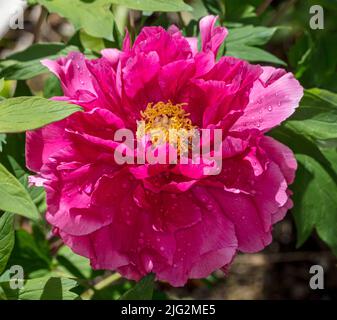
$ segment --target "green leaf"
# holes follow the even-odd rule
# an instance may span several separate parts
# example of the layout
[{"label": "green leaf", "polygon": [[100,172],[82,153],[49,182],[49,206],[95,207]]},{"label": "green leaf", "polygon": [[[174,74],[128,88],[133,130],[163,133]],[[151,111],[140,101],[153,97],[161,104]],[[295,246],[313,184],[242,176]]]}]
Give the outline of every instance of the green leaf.
[{"label": "green leaf", "polygon": [[44,234],[34,225],[33,234],[31,234],[26,231],[21,229],[16,231],[15,236],[15,245],[10,258],[8,262],[12,265],[18,265],[22,266],[25,272],[26,277],[34,278],[33,274],[38,274],[44,271],[50,272],[52,265],[52,259],[50,249]]},{"label": "green leaf", "polygon": [[111,1],[107,0],[84,1],[78,0],[38,0],[38,2],[47,8],[49,12],[53,12],[56,13],[72,22],[77,30],[83,29],[85,32],[94,37],[100,38],[104,38],[111,41],[113,40],[113,34],[114,18],[110,9]]},{"label": "green leaf", "polygon": [[225,4],[226,21],[242,21],[240,20],[256,17],[256,10],[255,8],[251,3],[255,1],[240,0],[242,1],[232,0],[222,0]]},{"label": "green leaf", "polygon": [[322,89],[318,89],[314,89],[306,90],[303,98],[300,104],[300,106],[290,120],[287,121],[286,126],[296,132],[306,136],[316,141],[325,140],[337,143],[337,94]]},{"label": "green leaf", "polygon": [[229,28],[229,33],[226,40],[227,44],[236,44],[252,46],[258,46],[266,44],[274,35],[278,28],[274,27],[273,28],[261,27],[255,27],[251,25],[246,26],[230,29]]},{"label": "green leaf", "polygon": [[283,61],[266,51],[254,46],[261,46],[267,43],[271,39],[275,32],[276,32],[277,28],[256,27],[249,25],[246,26],[230,29],[228,37],[226,40],[226,55],[232,56],[254,62],[268,62],[282,65],[286,65]]},{"label": "green leaf", "polygon": [[56,96],[62,96],[63,94],[59,79],[54,75],[51,75],[45,82],[44,86],[43,95],[45,98],[49,99]]},{"label": "green leaf", "polygon": [[[328,161],[329,161],[330,165],[336,174],[337,176],[337,148],[321,148],[321,151],[322,153]],[[337,181],[336,182],[337,184]]]},{"label": "green leaf", "polygon": [[14,217],[13,214],[9,213],[4,213],[0,218],[0,274],[5,270],[7,263],[11,253],[14,246],[15,239],[14,234],[14,229],[13,225],[14,221]]},{"label": "green leaf", "polygon": [[1,78],[0,81],[0,96],[1,94],[1,93],[4,87],[5,83],[4,78]]},{"label": "green leaf", "polygon": [[65,246],[64,246],[58,251],[57,256],[57,260],[62,266],[64,268],[74,276],[80,279],[84,279],[89,278],[92,272],[91,266],[90,265],[90,261],[86,258],[78,255],[73,252],[72,251],[69,247]]},{"label": "green leaf", "polygon": [[294,199],[294,206],[293,211],[297,228],[298,236],[298,245],[302,245],[313,231],[315,229],[322,240],[326,242],[337,256],[337,185],[334,180],[317,161],[312,158],[305,155],[296,155],[299,163],[296,180],[292,188],[294,192],[293,201]]},{"label": "green leaf", "polygon": [[190,11],[191,7],[186,4],[183,0],[168,0],[170,1],[164,0],[110,0],[111,3],[116,4],[122,5],[135,10],[148,11],[176,12],[179,11]]},{"label": "green leaf", "polygon": [[314,142],[303,135],[297,133],[284,125],[276,128],[271,131],[270,135],[272,136],[277,140],[288,146],[296,154],[306,155],[314,159],[318,162],[327,170],[332,177],[336,177],[336,183],[337,181],[337,174],[334,170],[329,162],[318,146]]},{"label": "green leaf", "polygon": [[6,295],[8,300],[74,300],[78,298],[77,294],[71,291],[73,289],[77,286],[76,280],[66,278],[50,277],[44,277],[42,278],[30,279],[25,282],[23,288],[21,289],[12,290],[9,285],[9,282],[0,283],[0,288],[1,286]]},{"label": "green leaf", "polygon": [[20,290],[19,297],[20,300],[75,300],[78,296],[76,293],[69,291],[77,286],[77,282],[73,279],[50,277],[52,278],[45,278],[28,280],[25,284],[24,289]]},{"label": "green leaf", "polygon": [[[337,91],[337,75],[336,71],[337,65],[337,57],[336,53],[337,47],[337,36],[335,32],[319,32],[315,33],[311,32],[309,33],[304,33],[302,37],[296,42],[293,48],[289,51],[291,62],[295,67],[295,72],[296,76],[301,82],[304,87],[319,87],[334,91]],[[298,58],[298,62],[294,61]]]},{"label": "green leaf", "polygon": [[208,15],[208,12],[202,0],[191,0],[189,3],[189,4],[192,9],[193,10],[189,13],[187,13],[193,17],[193,19],[198,20],[207,15]]},{"label": "green leaf", "polygon": [[300,78],[305,71],[308,65],[307,60],[310,59],[313,47],[313,43],[309,33],[305,32],[294,44],[289,50],[288,53],[288,57],[290,65],[296,70],[296,78]]},{"label": "green leaf", "polygon": [[101,38],[94,37],[90,35],[83,31],[80,32],[80,37],[81,43],[84,48],[87,48],[94,51],[99,52],[105,48],[105,45],[103,39]]},{"label": "green leaf", "polygon": [[30,79],[40,74],[49,71],[40,63],[41,59],[55,59],[61,56],[66,56],[69,52],[78,50],[78,48],[74,46],[67,46],[63,44],[59,43],[49,43],[47,44],[35,44],[23,51],[9,56],[7,60],[0,61],[0,75],[6,79],[15,80],[25,80]]},{"label": "green leaf", "polygon": [[226,55],[235,57],[241,59],[247,60],[251,62],[267,62],[282,65],[286,65],[286,63],[275,56],[266,51],[259,48],[244,45],[228,44],[226,47]]},{"label": "green leaf", "polygon": [[33,220],[39,220],[39,214],[35,205],[29,195],[27,191],[15,177],[7,171],[5,167],[0,163],[0,210],[16,213],[26,217]]},{"label": "green leaf", "polygon": [[[8,165],[7,167],[27,190],[31,198],[41,214],[44,214],[46,210],[46,198],[45,191],[43,187],[29,187],[29,180],[28,182],[29,173],[24,170],[19,164],[15,158],[14,158],[10,155],[6,155],[8,161]],[[4,160],[4,165],[6,166],[5,162]]]},{"label": "green leaf", "polygon": [[150,274],[138,282],[133,288],[128,291],[121,297],[120,296],[120,300],[151,300],[153,295],[155,274]]},{"label": "green leaf", "polygon": [[80,107],[66,102],[49,100],[39,97],[19,97],[5,100],[0,102],[0,133],[21,132],[29,130],[33,130],[44,126],[50,123],[61,120],[82,109]]}]

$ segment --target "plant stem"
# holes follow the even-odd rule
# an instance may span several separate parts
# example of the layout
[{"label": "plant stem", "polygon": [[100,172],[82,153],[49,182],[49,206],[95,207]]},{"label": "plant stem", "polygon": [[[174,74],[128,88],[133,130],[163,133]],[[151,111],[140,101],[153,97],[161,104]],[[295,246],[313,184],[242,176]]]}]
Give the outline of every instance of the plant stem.
[{"label": "plant stem", "polygon": [[96,284],[93,288],[89,289],[82,294],[81,297],[82,299],[86,300],[90,300],[95,293],[95,291],[98,291],[103,289],[109,286],[114,282],[120,279],[121,277],[121,275],[117,273],[115,273],[105,278]]},{"label": "plant stem", "polygon": [[274,0],[265,0],[256,10],[256,12],[257,16],[258,16],[262,15],[272,2]]}]

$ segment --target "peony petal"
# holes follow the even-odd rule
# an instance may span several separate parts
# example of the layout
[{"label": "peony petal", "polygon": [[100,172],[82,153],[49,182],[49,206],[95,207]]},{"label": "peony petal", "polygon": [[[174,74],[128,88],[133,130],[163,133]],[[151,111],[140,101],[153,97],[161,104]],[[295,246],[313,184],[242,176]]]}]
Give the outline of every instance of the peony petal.
[{"label": "peony petal", "polygon": [[222,27],[215,27],[215,24],[218,18],[218,17],[210,15],[205,17],[200,20],[200,30],[202,41],[202,48],[203,52],[212,51],[216,57],[218,50],[223,42],[227,36],[228,32],[226,28]]},{"label": "peony petal", "polygon": [[292,115],[295,110],[298,106],[303,94],[303,89],[292,73],[287,73],[283,70],[269,67],[263,67],[263,73],[260,77],[260,81],[255,82],[249,97],[249,103],[244,111],[244,115],[236,122],[232,129],[235,131],[242,131],[248,128],[255,128],[261,131],[265,132],[278,125]]},{"label": "peony petal", "polygon": [[33,131],[28,131],[26,134],[26,166],[32,171],[39,172],[44,163],[47,162],[49,157],[55,152],[70,144],[69,138],[67,136],[65,129],[67,120],[63,120],[40,129]]},{"label": "peony petal", "polygon": [[91,75],[86,65],[86,61],[84,55],[80,53],[76,52],[68,53],[68,56],[64,58],[61,58],[55,61],[51,60],[42,60],[41,63],[45,66],[52,72],[60,79],[64,94],[70,98],[74,98],[80,101],[80,98],[78,94],[81,90],[89,92],[95,96],[96,94],[94,87],[92,82]]},{"label": "peony petal", "polygon": [[297,162],[293,153],[289,148],[281,143],[270,137],[262,137],[260,144],[261,148],[267,153],[269,158],[279,166],[286,179],[288,184],[292,184],[294,180],[297,167]]}]

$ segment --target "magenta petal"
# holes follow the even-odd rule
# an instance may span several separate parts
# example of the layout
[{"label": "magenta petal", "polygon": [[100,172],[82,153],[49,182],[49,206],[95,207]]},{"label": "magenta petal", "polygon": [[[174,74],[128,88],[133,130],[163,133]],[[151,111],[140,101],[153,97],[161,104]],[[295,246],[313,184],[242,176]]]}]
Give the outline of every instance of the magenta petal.
[{"label": "magenta petal", "polygon": [[213,52],[216,57],[218,50],[225,39],[228,33],[227,29],[223,27],[215,27],[215,24],[218,18],[214,16],[210,15],[205,17],[200,20],[200,29],[202,41],[202,50],[205,52],[209,51],[209,50]]},{"label": "magenta petal", "polygon": [[234,194],[215,188],[209,190],[209,194],[215,199],[225,214],[235,225],[236,235],[238,239],[238,250],[245,252],[256,252],[262,250],[265,246],[269,245],[272,239],[270,231],[265,231],[263,217],[261,217],[260,213],[255,206],[254,201],[250,196],[242,194]]},{"label": "magenta petal", "polygon": [[66,57],[59,59],[55,61],[49,60],[44,60],[40,62],[45,66],[59,78],[61,82],[64,94],[70,98],[80,99],[78,93],[78,92],[83,91],[91,92],[94,96],[96,92],[95,92],[90,73],[87,68],[85,58],[81,53],[73,52]]},{"label": "magenta petal", "polygon": [[124,88],[126,93],[129,97],[133,97],[138,94],[140,90],[144,89],[147,84],[158,74],[160,66],[159,63],[159,58],[157,53],[154,51],[146,54],[142,53],[133,58],[130,58],[127,63],[127,64],[123,70]]},{"label": "magenta petal", "polygon": [[61,149],[69,144],[70,142],[66,135],[65,129],[66,125],[66,120],[59,122],[55,123],[43,128],[34,131],[30,131],[26,133],[26,165],[31,171],[39,172],[43,164],[48,161],[48,158],[55,152]]},{"label": "magenta petal", "polygon": [[270,137],[264,137],[261,141],[261,148],[263,148],[268,155],[269,158],[277,164],[280,168],[286,179],[288,184],[292,184],[294,180],[297,167],[297,162],[293,153],[289,148],[281,143]]}]

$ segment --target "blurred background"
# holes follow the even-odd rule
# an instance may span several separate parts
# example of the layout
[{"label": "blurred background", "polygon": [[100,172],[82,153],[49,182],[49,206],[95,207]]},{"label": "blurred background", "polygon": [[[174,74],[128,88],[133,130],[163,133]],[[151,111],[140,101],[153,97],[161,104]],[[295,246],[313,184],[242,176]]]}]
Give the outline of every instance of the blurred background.
[{"label": "blurred background", "polygon": [[[57,82],[49,74],[41,72],[18,75],[16,69],[6,70],[8,61],[15,60],[23,64],[30,60],[38,61],[42,56],[50,56],[64,47],[37,52],[26,51],[22,54],[16,54],[38,43],[65,43],[76,46],[94,58],[104,47],[120,47],[126,27],[134,38],[143,25],[159,25],[166,27],[173,23],[179,26],[187,36],[196,35],[199,17],[209,14],[219,15],[220,23],[230,28],[230,36],[221,53],[235,56],[257,63],[281,66],[293,72],[305,88],[321,88],[337,93],[337,0],[331,0],[193,0],[184,2],[192,7],[194,11],[162,12],[132,10],[133,4],[127,6],[112,4],[111,11],[114,17],[111,31],[113,37],[98,34],[91,24],[79,26],[78,22],[82,7],[72,16],[45,1],[0,0],[0,70],[5,80],[0,96],[6,97],[32,94],[49,97],[58,92]],[[204,280],[190,281],[186,287],[177,289],[162,283],[156,284],[155,299],[173,298],[204,299],[337,299],[337,259],[329,248],[314,231],[306,241],[299,241],[293,212],[289,212],[286,219],[275,226],[273,243],[261,253],[239,255],[226,277],[221,271]],[[80,275],[93,283],[110,273],[91,273],[85,261],[73,256],[55,239],[50,236],[48,226],[32,226],[30,222],[21,218],[16,221],[19,232],[10,263],[23,265],[32,279],[48,270],[64,270],[73,274],[80,270]],[[0,147],[15,158],[18,165],[24,168],[23,148],[23,135],[7,136],[5,145],[0,141]],[[133,284],[117,278],[113,286],[107,286],[96,292],[93,298],[106,299],[117,297]],[[325,273],[325,289],[313,290],[309,288],[310,267],[316,264],[323,266]],[[314,5],[320,5],[324,11],[324,28],[313,30],[309,24],[313,15],[309,9]],[[8,29],[8,23],[13,11],[22,9],[23,29]],[[97,15],[92,0],[77,0],[69,2],[89,5],[86,18],[90,20],[89,15],[96,15],[97,24],[103,23]],[[13,171],[13,164],[6,159],[1,160]],[[76,270],[67,261],[75,264]],[[60,248],[64,251],[59,255]],[[321,209],[318,205],[315,210]]]}]

